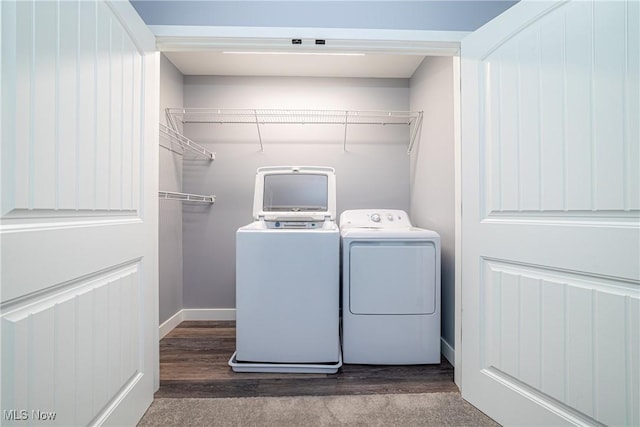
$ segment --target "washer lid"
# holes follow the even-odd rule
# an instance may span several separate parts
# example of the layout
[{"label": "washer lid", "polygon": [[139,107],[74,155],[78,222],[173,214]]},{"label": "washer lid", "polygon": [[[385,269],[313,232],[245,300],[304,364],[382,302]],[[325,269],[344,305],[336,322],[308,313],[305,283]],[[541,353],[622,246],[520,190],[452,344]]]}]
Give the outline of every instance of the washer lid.
[{"label": "washer lid", "polygon": [[277,167],[262,167],[257,170],[255,186],[253,213],[255,219],[263,219],[267,221],[321,221],[326,219],[335,220],[336,216],[336,193],[335,172],[333,168],[308,166],[301,167],[285,166]]}]

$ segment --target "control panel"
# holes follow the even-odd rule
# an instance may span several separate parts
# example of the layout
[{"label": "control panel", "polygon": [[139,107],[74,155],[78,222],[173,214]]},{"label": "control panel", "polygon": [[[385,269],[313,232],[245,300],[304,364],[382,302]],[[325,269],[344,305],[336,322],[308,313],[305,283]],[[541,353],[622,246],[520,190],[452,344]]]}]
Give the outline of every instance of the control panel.
[{"label": "control panel", "polygon": [[270,229],[310,229],[323,228],[324,222],[322,221],[265,221],[266,227]]},{"label": "control panel", "polygon": [[361,209],[357,210],[350,210],[344,211],[340,217],[340,227],[384,228],[402,228],[411,227],[411,223],[406,212],[401,210],[381,209]]}]

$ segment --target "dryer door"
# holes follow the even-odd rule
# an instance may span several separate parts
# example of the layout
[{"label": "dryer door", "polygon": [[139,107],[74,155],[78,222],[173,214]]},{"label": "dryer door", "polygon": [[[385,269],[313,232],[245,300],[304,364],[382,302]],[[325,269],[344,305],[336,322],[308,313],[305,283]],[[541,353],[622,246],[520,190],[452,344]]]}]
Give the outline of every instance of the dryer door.
[{"label": "dryer door", "polygon": [[416,314],[431,314],[435,312],[436,282],[435,260],[436,256],[435,244],[429,241],[402,241],[378,242],[353,242],[350,246],[350,286],[349,309],[352,314],[387,314],[391,315]]}]

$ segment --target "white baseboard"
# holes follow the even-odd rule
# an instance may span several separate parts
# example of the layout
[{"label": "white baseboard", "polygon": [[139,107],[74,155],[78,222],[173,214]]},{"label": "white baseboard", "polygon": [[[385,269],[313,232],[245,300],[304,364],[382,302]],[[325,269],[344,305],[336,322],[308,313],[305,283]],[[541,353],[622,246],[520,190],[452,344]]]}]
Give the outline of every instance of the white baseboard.
[{"label": "white baseboard", "polygon": [[161,339],[167,335],[171,331],[184,320],[183,310],[180,310],[167,320],[159,326],[159,339]]},{"label": "white baseboard", "polygon": [[182,309],[176,313],[170,318],[164,322],[159,327],[159,340],[164,337],[183,321],[188,320],[217,321],[222,321],[235,320],[235,309]]},{"label": "white baseboard", "polygon": [[455,366],[455,350],[450,346],[448,342],[441,338],[441,353],[454,368]]},{"label": "white baseboard", "polygon": [[224,321],[235,320],[235,309],[182,309],[184,320],[197,320],[220,321]]}]

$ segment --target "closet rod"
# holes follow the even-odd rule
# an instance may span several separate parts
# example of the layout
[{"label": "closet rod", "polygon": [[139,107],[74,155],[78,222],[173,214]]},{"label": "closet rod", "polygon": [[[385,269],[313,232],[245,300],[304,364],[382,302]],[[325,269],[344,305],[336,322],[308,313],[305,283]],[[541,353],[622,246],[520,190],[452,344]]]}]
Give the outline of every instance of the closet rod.
[{"label": "closet rod", "polygon": [[209,203],[211,204],[215,203],[216,195],[208,195],[210,196],[192,194],[186,193],[175,192],[163,191],[159,191],[159,197],[168,200]]},{"label": "closet rod", "polygon": [[370,125],[409,125],[412,123],[408,121],[398,122],[391,122],[377,121],[365,122],[361,121],[357,122],[340,120],[342,121],[328,121],[324,122],[316,121],[277,121],[279,122],[261,120],[245,121],[214,120],[196,120],[192,119],[190,120],[186,120],[182,123],[197,124],[251,124],[258,123],[264,125],[274,124],[297,125],[312,125],[316,124],[321,125],[328,125],[332,124],[339,125],[353,124]]},{"label": "closet rod", "polygon": [[183,149],[187,149],[205,157],[212,161],[215,160],[215,154],[207,150],[203,147],[188,138],[176,131],[160,123],[159,125],[160,129],[160,133],[164,135],[169,138],[173,142],[179,144]]}]

